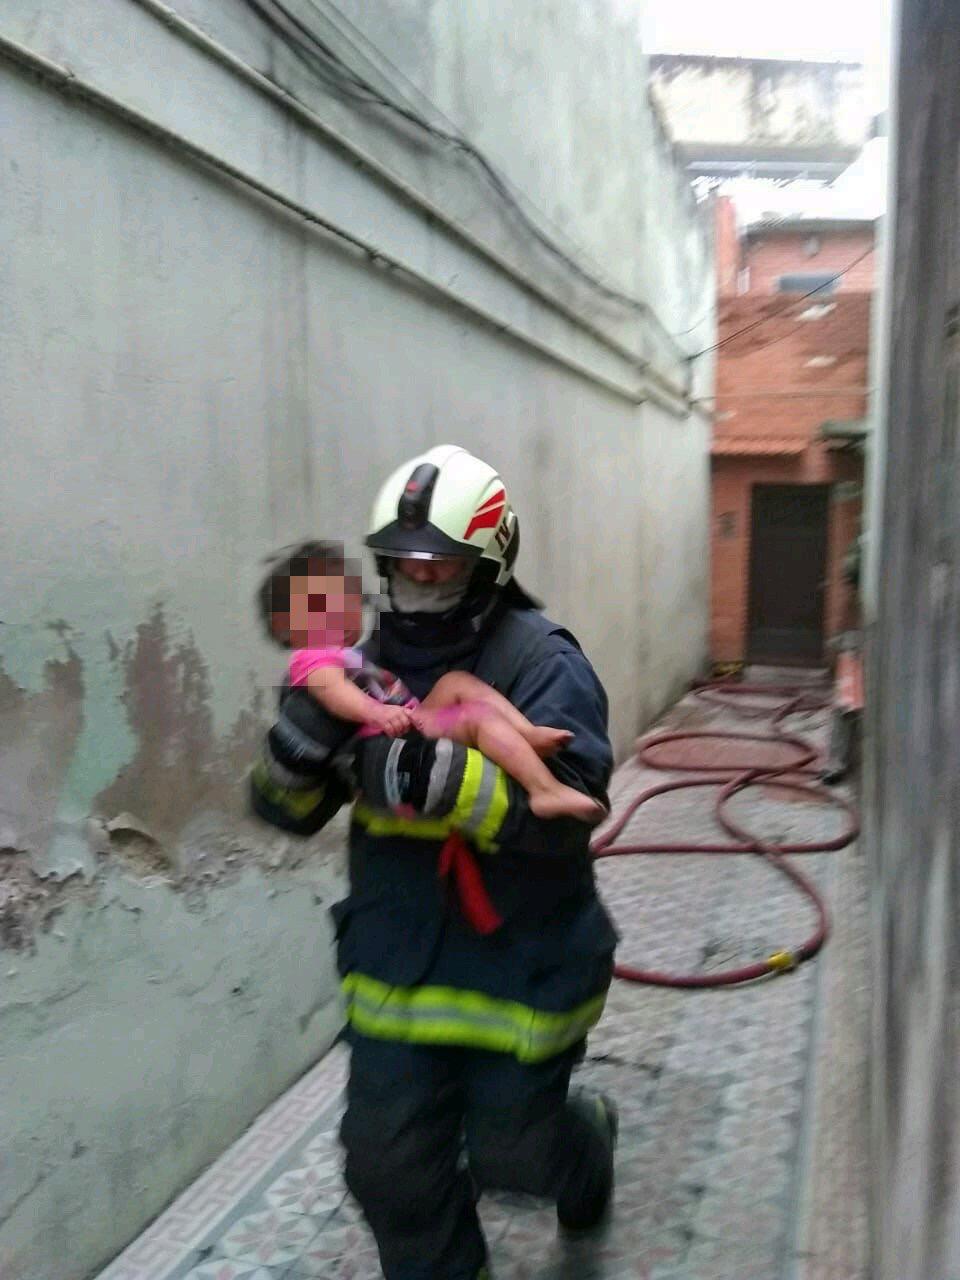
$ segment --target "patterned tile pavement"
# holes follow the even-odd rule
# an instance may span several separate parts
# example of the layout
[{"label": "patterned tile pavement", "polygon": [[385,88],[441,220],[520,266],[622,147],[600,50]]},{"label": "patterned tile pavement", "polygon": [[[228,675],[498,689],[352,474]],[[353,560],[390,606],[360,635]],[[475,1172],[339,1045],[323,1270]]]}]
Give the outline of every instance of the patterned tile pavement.
[{"label": "patterned tile pavement", "polygon": [[[865,875],[855,849],[806,857],[803,865],[836,906],[837,935],[818,962],[781,978],[748,987],[697,992],[614,984],[604,1018],[592,1037],[578,1082],[613,1094],[622,1110],[616,1211],[602,1237],[574,1243],[559,1240],[552,1207],[507,1196],[486,1197],[480,1206],[497,1280],[866,1280],[864,1119],[866,994]],[[375,1247],[360,1214],[343,1187],[336,1135],[348,1054],[337,1046],[103,1273],[98,1280],[373,1280],[380,1275]],[[753,858],[682,857],[608,859],[597,865],[601,890],[622,932],[620,958],[640,966],[689,971],[728,967],[794,945],[808,932],[812,913],[786,879]],[[735,801],[737,817],[769,836],[809,839],[836,831],[837,817],[824,807],[756,789]],[[637,814],[622,838],[671,842],[717,835],[707,791],[667,796]],[[755,729],[732,712],[685,699],[661,727]],[[630,762],[619,771],[613,786],[614,810],[661,776]],[[826,719],[807,716],[790,727],[824,745]]]}]

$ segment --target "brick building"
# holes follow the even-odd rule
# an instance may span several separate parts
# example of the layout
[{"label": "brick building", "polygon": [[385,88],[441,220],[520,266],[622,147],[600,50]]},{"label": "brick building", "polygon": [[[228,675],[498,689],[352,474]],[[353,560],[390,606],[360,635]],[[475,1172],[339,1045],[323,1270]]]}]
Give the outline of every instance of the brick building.
[{"label": "brick building", "polygon": [[715,428],[712,449],[712,651],[715,662],[760,661],[817,665],[830,654],[830,642],[853,624],[854,597],[844,579],[844,559],[859,531],[874,260],[874,224],[868,220],[798,219],[756,225],[739,237],[729,200],[717,201],[718,339]]}]

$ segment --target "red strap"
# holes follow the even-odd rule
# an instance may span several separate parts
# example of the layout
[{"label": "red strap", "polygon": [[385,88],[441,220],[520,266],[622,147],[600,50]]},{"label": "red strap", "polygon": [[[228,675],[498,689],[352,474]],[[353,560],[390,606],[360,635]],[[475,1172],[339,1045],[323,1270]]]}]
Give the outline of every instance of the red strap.
[{"label": "red strap", "polygon": [[441,850],[437,874],[446,879],[452,874],[456,887],[461,910],[468,923],[480,934],[487,935],[497,930],[504,923],[490,899],[472,852],[459,834],[455,831],[446,840]]}]

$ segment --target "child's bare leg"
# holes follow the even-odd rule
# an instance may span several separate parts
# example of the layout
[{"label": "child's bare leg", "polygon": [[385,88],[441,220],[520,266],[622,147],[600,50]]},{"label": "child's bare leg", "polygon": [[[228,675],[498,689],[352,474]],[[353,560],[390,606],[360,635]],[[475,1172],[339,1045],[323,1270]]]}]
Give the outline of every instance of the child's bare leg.
[{"label": "child's bare leg", "polygon": [[571,741],[573,734],[566,730],[534,725],[502,695],[483,681],[467,672],[449,672],[438,680],[422,703],[425,708],[432,710],[468,704],[485,706],[498,714],[542,757],[555,754]]},{"label": "child's bare leg", "polygon": [[529,795],[531,811],[540,818],[573,817],[591,823],[600,822],[605,815],[604,807],[592,798],[558,781],[545,766],[530,743],[509,723],[487,704],[472,703],[452,708],[424,708],[411,714],[415,726],[427,737],[448,737],[479,750],[521,785]]}]

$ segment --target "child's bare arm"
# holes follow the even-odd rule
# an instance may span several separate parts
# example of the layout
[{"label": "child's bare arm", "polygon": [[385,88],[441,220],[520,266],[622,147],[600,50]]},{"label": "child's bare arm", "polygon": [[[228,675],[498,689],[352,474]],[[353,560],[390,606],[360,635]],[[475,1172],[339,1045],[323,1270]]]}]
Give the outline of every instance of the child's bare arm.
[{"label": "child's bare arm", "polygon": [[402,733],[409,727],[409,714],[401,707],[384,705],[361,690],[348,679],[342,668],[332,667],[319,667],[307,676],[307,686],[313,696],[333,715],[340,719],[359,724],[376,724],[387,734]]},{"label": "child's bare arm", "polygon": [[380,705],[350,681],[341,667],[327,666],[312,670],[305,681],[311,693],[330,713],[340,719],[358,723],[366,723],[373,719],[374,708]]}]

